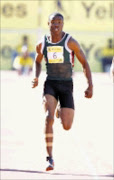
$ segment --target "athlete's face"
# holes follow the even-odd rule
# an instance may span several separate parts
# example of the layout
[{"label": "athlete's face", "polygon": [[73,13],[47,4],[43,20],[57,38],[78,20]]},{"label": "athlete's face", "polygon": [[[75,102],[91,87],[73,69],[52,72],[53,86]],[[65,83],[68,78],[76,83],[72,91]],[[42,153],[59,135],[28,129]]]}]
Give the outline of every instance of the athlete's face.
[{"label": "athlete's face", "polygon": [[62,32],[63,26],[63,18],[59,16],[51,16],[48,23],[51,33],[57,35],[55,34],[60,34]]}]

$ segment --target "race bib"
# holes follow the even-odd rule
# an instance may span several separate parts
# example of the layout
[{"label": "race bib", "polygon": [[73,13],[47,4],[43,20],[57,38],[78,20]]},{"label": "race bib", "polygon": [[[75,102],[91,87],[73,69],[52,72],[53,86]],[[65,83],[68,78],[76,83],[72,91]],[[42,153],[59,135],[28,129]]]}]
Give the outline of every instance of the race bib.
[{"label": "race bib", "polygon": [[51,47],[47,47],[47,51],[48,61],[50,63],[63,63],[64,62],[63,51],[63,47],[61,46],[49,46]]}]

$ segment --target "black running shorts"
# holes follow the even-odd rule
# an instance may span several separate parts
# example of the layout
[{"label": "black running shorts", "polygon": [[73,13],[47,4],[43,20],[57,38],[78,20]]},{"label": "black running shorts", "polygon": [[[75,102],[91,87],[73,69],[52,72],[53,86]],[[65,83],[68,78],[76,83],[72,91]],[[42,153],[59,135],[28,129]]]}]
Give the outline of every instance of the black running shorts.
[{"label": "black running shorts", "polygon": [[44,93],[43,95],[45,96],[47,94],[54,96],[57,100],[58,101],[59,99],[61,107],[62,108],[70,108],[74,109],[73,91],[73,84],[72,80],[67,81],[59,80],[49,80],[47,79],[44,84]]}]

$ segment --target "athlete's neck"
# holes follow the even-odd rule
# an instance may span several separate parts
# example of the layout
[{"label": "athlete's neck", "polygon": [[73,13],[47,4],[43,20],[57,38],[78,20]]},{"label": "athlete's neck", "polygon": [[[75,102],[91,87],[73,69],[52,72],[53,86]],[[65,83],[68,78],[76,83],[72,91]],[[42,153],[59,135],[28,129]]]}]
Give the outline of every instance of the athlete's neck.
[{"label": "athlete's neck", "polygon": [[66,32],[61,32],[60,34],[56,35],[55,34],[51,34],[50,39],[50,40],[52,43],[56,43],[60,41],[63,37],[65,33]]}]

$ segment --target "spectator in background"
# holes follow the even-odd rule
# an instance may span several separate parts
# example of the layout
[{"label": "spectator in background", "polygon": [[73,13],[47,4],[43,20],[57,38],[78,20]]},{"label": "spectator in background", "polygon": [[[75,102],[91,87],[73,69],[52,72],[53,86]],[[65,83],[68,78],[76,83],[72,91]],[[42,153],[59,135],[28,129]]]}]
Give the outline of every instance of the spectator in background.
[{"label": "spectator in background", "polygon": [[111,66],[110,71],[110,75],[112,78],[114,83],[114,57],[113,57]]},{"label": "spectator in background", "polygon": [[108,43],[106,47],[104,47],[101,51],[101,60],[102,64],[103,72],[110,72],[110,68],[112,63],[112,61],[114,54],[114,44],[113,39],[108,39]]},{"label": "spectator in background", "polygon": [[12,65],[13,63],[13,62],[16,57],[17,56],[21,54],[22,47],[25,46],[26,46],[29,52],[29,56],[34,59],[35,59],[35,52],[33,52],[33,48],[30,44],[29,41],[28,36],[24,35],[22,38],[22,43],[18,45],[17,46],[15,49],[14,51],[13,49],[12,58]]},{"label": "spectator in background", "polygon": [[13,68],[16,69],[19,75],[25,74],[29,75],[32,70],[33,63],[34,59],[30,57],[28,50],[26,46],[23,46],[21,50],[21,55],[18,55],[14,60],[13,64]]}]

